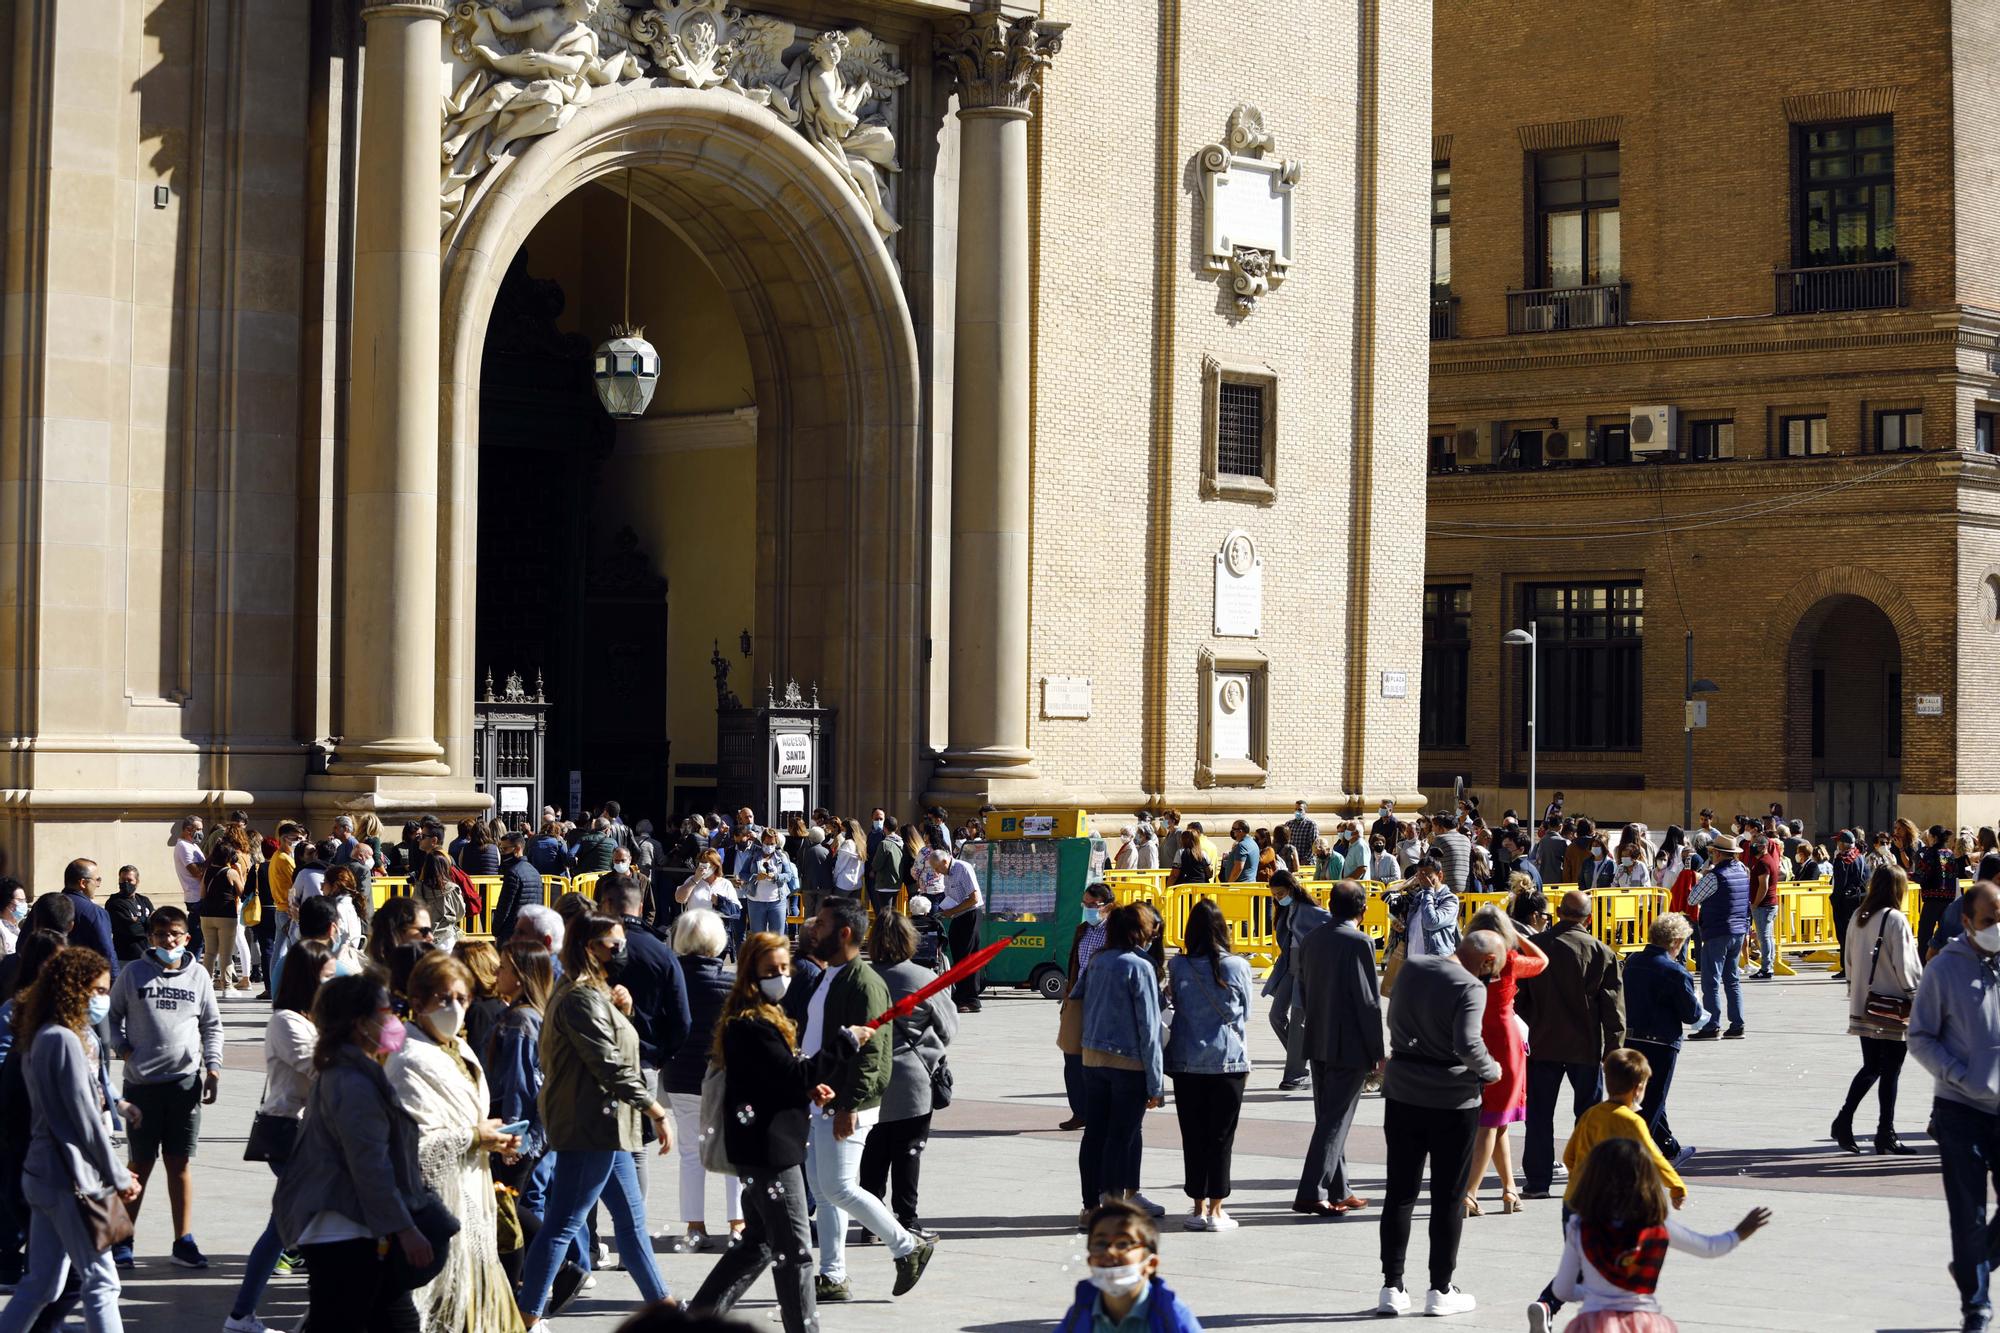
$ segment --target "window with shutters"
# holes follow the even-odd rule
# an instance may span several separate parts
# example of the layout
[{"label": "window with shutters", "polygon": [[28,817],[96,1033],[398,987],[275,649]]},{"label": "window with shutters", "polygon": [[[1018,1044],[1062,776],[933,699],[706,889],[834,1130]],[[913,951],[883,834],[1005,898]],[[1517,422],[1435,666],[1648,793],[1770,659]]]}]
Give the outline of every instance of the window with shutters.
[{"label": "window with shutters", "polygon": [[1204,388],[1203,493],[1206,498],[1239,499],[1266,504],[1275,499],[1275,450],[1277,422],[1277,378],[1269,366],[1259,363],[1233,362],[1210,356],[1204,358]]}]

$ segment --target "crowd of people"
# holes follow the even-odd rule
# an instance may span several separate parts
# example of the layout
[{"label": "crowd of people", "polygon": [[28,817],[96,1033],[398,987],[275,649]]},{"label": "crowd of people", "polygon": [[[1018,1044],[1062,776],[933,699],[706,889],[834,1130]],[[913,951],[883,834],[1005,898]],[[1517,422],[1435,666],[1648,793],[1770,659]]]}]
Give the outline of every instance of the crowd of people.
[{"label": "crowd of people", "polygon": [[[751,816],[689,818],[669,847],[610,805],[579,825],[545,814],[540,827],[416,820],[389,844],[372,816],[338,816],[323,840],[290,819],[261,836],[240,813],[210,832],[190,816],[171,840],[182,897],[155,907],[129,865],[106,896],[94,861],[71,862],[59,894],[0,880],[0,1168],[0,1283],[10,1290],[0,1330],[51,1328],[76,1307],[93,1333],[120,1329],[120,1274],[136,1266],[133,1227],[158,1164],[167,1183],[174,1266],[207,1268],[196,1234],[193,1162],[223,1075],[223,1004],[268,1000],[262,1091],[244,1155],[275,1175],[269,1220],[247,1258],[225,1333],[263,1333],[258,1307],[275,1273],[304,1274],[311,1328],[476,1333],[540,1330],[609,1263],[627,1271],[649,1308],[721,1316],[769,1269],[787,1333],[817,1329],[817,1305],[854,1299],[846,1256],[850,1220],[887,1250],[899,1298],[922,1279],[940,1239],[919,1220],[919,1167],[934,1108],[950,1099],[946,1047],[979,1000],[977,976],[880,1020],[938,979],[926,940],[975,928],[982,901],[976,874],[953,853],[978,826],[947,828],[940,810],[899,829],[877,810],[869,828],[822,812],[767,829]],[[674,1161],[679,1218],[657,1235],[675,1253],[716,1253],[708,1278],[685,1304],[669,1300],[646,1211],[646,1153]],[[708,1176],[722,1175],[725,1230],[708,1226]],[[544,876],[589,875],[587,892],[556,893]]]},{"label": "crowd of people", "polygon": [[[274,1173],[270,1218],[248,1256],[225,1333],[260,1333],[259,1304],[274,1274],[304,1275],[311,1328],[537,1331],[615,1261],[652,1309],[672,1304],[653,1250],[716,1256],[685,1311],[720,1318],[769,1273],[787,1333],[816,1328],[818,1305],[854,1299],[849,1232],[887,1252],[895,1297],[919,1284],[939,1243],[921,1219],[919,1167],[953,1083],[946,1049],[981,1001],[978,977],[933,987],[948,960],[971,952],[985,900],[962,843],[982,837],[981,822],[849,820],[821,811],[765,827],[748,811],[686,818],[665,842],[611,805],[574,825],[545,809],[539,828],[416,820],[389,844],[369,816],[337,818],[319,841],[293,820],[260,837],[245,818],[183,822],[172,841],[182,898],[154,907],[128,865],[108,895],[93,861],[72,861],[56,894],[0,878],[0,1270],[12,1288],[0,1333],[40,1327],[75,1306],[92,1330],[115,1330],[135,1219],[158,1165],[167,1185],[172,1264],[201,1269],[192,1163],[221,1080],[224,1004],[267,998],[262,1091],[245,1155]],[[1173,1101],[1188,1232],[1234,1231],[1232,1163],[1258,1000],[1283,1051],[1279,1090],[1311,1093],[1314,1122],[1290,1209],[1310,1221],[1380,1210],[1380,1314],[1458,1315],[1476,1304],[1455,1282],[1466,1219],[1497,1209],[1560,1199],[1561,1263],[1526,1307],[1530,1330],[1548,1330],[1568,1303],[1584,1333],[1670,1330],[1655,1289],[1666,1251],[1718,1256],[1766,1224],[1762,1208],[1717,1236],[1678,1224],[1693,1147],[1668,1115],[1673,1079],[1689,1043],[1747,1038],[1746,982],[1775,974],[1778,886],[1806,878],[1828,882],[1859,1066],[1831,1128],[1838,1149],[1863,1152],[1854,1119],[1875,1094],[1874,1153],[1906,1155],[1894,1108],[1906,1052],[1938,1079],[1933,1112],[1965,1329],[1990,1320],[1987,1179],[2000,1131],[2000,861],[1992,830],[1843,829],[1818,842],[1780,810],[1663,832],[1563,814],[1560,793],[1531,831],[1509,813],[1488,827],[1472,802],[1428,818],[1341,819],[1324,835],[1302,802],[1275,828],[1234,821],[1218,846],[1197,823],[1144,813],[1105,849],[1111,867],[1166,868],[1173,884],[1260,883],[1269,894],[1278,952],[1260,986],[1215,901],[1195,898],[1170,951],[1160,910],[1093,882],[1071,936],[1057,1035],[1077,1159],[1086,1273],[1061,1329],[1199,1329],[1197,1317],[1160,1277],[1160,1204],[1143,1194],[1145,1112]],[[1592,930],[1593,889],[1662,890],[1643,948],[1620,954]],[[1364,1198],[1347,1152],[1358,1106],[1380,1094],[1387,1155],[1379,1199]],[[678,1219],[654,1233],[643,1184],[652,1152],[674,1163]],[[1428,1253],[1420,1291],[1406,1269],[1415,1205],[1428,1198]],[[1385,948],[1360,928],[1378,897],[1390,920]],[[588,892],[551,893],[543,876],[589,875]],[[723,1176],[721,1218],[710,1217],[708,1175]]]}]

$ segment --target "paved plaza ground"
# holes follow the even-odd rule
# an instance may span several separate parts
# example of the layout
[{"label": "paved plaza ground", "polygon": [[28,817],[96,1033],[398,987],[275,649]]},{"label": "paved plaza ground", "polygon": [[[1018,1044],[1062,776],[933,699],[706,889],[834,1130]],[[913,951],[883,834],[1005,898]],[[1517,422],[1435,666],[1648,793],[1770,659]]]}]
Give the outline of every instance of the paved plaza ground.
[{"label": "paved plaza ground", "polygon": [[[1682,1218],[1699,1230],[1725,1230],[1755,1203],[1773,1208],[1774,1224],[1735,1254],[1713,1263],[1672,1255],[1660,1290],[1683,1330],[1923,1330],[1956,1328],[1956,1297],[1945,1274],[1945,1210],[1924,1128],[1931,1080],[1909,1063],[1898,1123],[1926,1153],[1903,1159],[1845,1156],[1830,1146],[1826,1126],[1858,1059],[1837,984],[1810,968],[1798,979],[1746,984],[1750,1039],[1698,1044],[1684,1056],[1670,1105],[1678,1133],[1702,1150],[1686,1172],[1692,1193]],[[822,1310],[828,1333],[1016,1333],[1049,1328],[1067,1305],[1082,1260],[1075,1236],[1077,1136],[1053,1129],[1064,1115],[1053,1003],[1006,991],[968,1021],[951,1053],[959,1099],[940,1116],[923,1172],[924,1219],[945,1236],[929,1274],[910,1297],[890,1299],[891,1265],[880,1247],[850,1250],[855,1303]],[[1210,1329],[1295,1330],[1374,1321],[1379,1213],[1333,1222],[1306,1221],[1288,1210],[1311,1116],[1309,1095],[1278,1093],[1278,1051],[1260,1004],[1252,1028],[1253,1071],[1235,1158],[1237,1232],[1184,1235],[1171,1213],[1163,1241],[1164,1273]],[[140,1226],[141,1263],[126,1285],[126,1327],[142,1332],[219,1329],[244,1256],[266,1217],[271,1183],[264,1167],[239,1160],[261,1079],[257,1050],[264,1006],[228,1004],[228,1071],[198,1159],[198,1238],[215,1263],[205,1274],[170,1267],[164,1192],[149,1200]],[[1457,1280],[1481,1305],[1449,1326],[1469,1330],[1522,1329],[1524,1305],[1547,1279],[1559,1249],[1559,1203],[1542,1200],[1517,1215],[1468,1220]],[[1173,1209],[1184,1206],[1172,1107],[1146,1117],[1146,1192]],[[555,1323],[560,1333],[612,1330],[637,1298],[629,1279],[614,1271]],[[1380,1200],[1381,1100],[1364,1098],[1350,1156],[1364,1197]],[[275,1328],[294,1329],[305,1311],[303,1279],[275,1279],[261,1313]],[[674,1294],[691,1296],[712,1258],[660,1256]],[[649,1184],[654,1228],[675,1209],[673,1166],[654,1161]],[[768,1282],[738,1312],[750,1328],[777,1328]],[[1418,1213],[1409,1268],[1414,1282],[1425,1273],[1423,1210]]]}]

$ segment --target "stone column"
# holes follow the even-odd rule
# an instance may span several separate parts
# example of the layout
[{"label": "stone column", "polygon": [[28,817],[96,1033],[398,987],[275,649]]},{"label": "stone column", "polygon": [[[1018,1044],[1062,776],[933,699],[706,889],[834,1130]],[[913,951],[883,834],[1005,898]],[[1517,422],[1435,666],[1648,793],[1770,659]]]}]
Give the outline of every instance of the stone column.
[{"label": "stone column", "polygon": [[441,42],[445,0],[363,0],[365,28],[353,269],[352,368],[341,504],[343,526],[340,727],[335,773],[381,776],[437,775],[445,771],[436,732],[438,562]]},{"label": "stone column", "polygon": [[948,744],[935,782],[942,791],[983,796],[995,779],[1034,778],[1028,746],[1030,345],[1028,124],[1038,73],[1058,51],[1065,25],[986,12],[961,17],[942,40],[944,58],[954,72],[960,105],[960,184],[955,312],[950,642]]}]

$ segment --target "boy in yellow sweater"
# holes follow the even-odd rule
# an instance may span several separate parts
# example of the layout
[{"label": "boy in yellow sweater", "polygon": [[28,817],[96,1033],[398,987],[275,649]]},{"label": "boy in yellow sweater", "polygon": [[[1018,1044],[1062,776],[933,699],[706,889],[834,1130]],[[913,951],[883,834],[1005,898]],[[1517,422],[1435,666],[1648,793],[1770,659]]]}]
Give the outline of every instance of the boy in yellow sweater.
[{"label": "boy in yellow sweater", "polygon": [[[1572,1213],[1568,1203],[1580,1185],[1584,1164],[1597,1145],[1612,1138],[1636,1139],[1651,1160],[1675,1209],[1682,1208],[1688,1193],[1684,1182],[1654,1143],[1645,1122],[1636,1109],[1643,1098],[1652,1071],[1643,1054],[1628,1047],[1609,1051],[1604,1060],[1606,1099],[1580,1115],[1566,1143],[1563,1159],[1569,1175],[1561,1217],[1564,1227]],[[1549,1333],[1563,1301],[1556,1297],[1551,1283],[1527,1309],[1530,1333]]]}]

